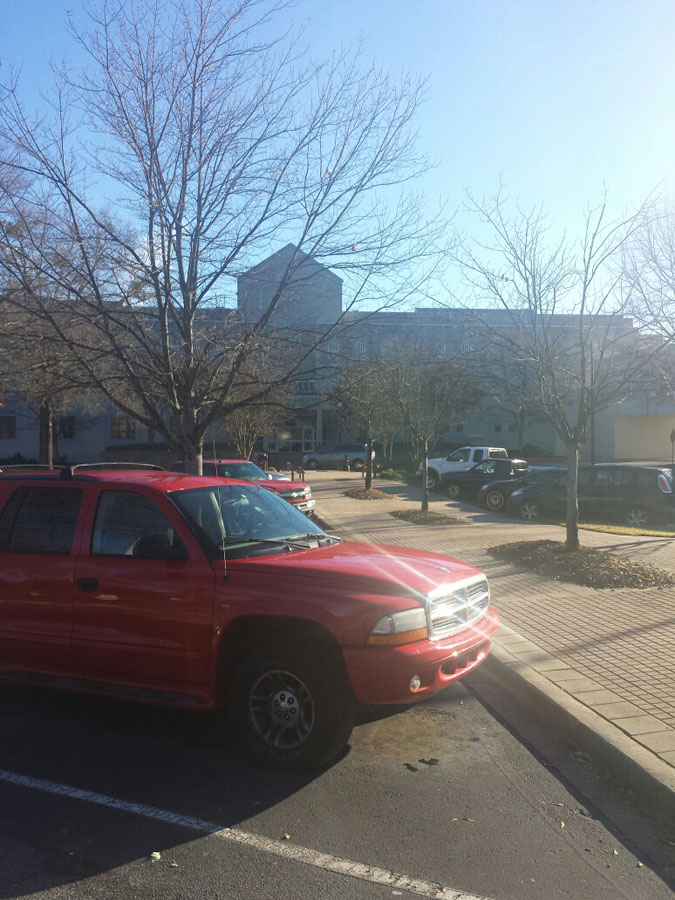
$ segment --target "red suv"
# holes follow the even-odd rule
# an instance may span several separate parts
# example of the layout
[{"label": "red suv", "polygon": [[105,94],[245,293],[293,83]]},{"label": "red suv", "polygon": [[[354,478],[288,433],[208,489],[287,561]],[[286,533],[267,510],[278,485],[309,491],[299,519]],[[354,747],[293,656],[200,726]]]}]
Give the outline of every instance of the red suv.
[{"label": "red suv", "polygon": [[[315,501],[312,497],[311,487],[307,483],[301,482],[291,482],[290,479],[276,480],[268,473],[249,460],[237,459],[204,459],[202,466],[203,475],[216,475],[220,477],[236,479],[258,484],[269,490],[274,492],[307,515],[311,515],[315,509]],[[175,462],[169,467],[172,472],[185,472],[184,463]]]},{"label": "red suv", "polygon": [[499,617],[490,604],[488,583],[482,572],[458,560],[409,548],[344,542],[330,535],[270,491],[253,484],[156,471],[66,470],[57,475],[4,475],[0,481],[0,676],[18,680],[161,703],[206,708],[225,706],[252,753],[259,760],[283,769],[317,767],[338,755],[350,736],[357,704],[401,704],[423,700],[476,667],[486,657]]}]

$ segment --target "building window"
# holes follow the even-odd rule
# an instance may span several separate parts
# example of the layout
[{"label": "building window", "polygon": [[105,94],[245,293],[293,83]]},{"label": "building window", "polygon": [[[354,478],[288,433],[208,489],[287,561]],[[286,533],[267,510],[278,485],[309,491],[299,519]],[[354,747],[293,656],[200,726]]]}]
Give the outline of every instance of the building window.
[{"label": "building window", "polygon": [[456,423],[455,426],[455,432],[458,433],[462,433],[464,429],[464,424],[462,423]]},{"label": "building window", "polygon": [[2,415],[0,418],[0,439],[16,439],[16,417],[13,415]]},{"label": "building window", "polygon": [[123,414],[116,414],[112,416],[111,429],[111,435],[112,439],[123,440],[133,440],[135,437],[135,423],[133,419]]},{"label": "building window", "polygon": [[316,393],[315,385],[313,381],[301,381],[296,383],[296,389],[298,394],[311,395]]},{"label": "building window", "polygon": [[338,352],[339,348],[339,345],[337,341],[329,341],[326,346],[326,350],[329,352]]},{"label": "building window", "polygon": [[76,423],[75,416],[69,415],[61,415],[56,417],[55,426],[56,435],[60,439],[74,439],[76,435]]},{"label": "building window", "polygon": [[355,344],[355,351],[358,353],[364,353],[366,350],[366,343],[363,341],[356,341]]},{"label": "building window", "polygon": [[463,355],[467,355],[471,353],[473,349],[471,344],[467,342],[466,342],[461,345],[461,352]]},{"label": "building window", "polygon": [[500,433],[502,430],[502,426],[501,424],[497,424],[494,426],[494,430],[496,433]]}]

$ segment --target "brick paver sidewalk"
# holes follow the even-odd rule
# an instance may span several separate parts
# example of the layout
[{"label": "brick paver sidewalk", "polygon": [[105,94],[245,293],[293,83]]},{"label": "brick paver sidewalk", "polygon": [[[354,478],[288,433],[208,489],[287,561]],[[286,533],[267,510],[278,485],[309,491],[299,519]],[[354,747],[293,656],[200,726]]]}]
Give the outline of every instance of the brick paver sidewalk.
[{"label": "brick paver sidewalk", "polygon": [[[421,494],[417,488],[379,479],[373,485],[391,494],[391,500],[359,501],[343,496],[347,488],[363,485],[358,473],[319,472],[308,475],[317,501],[317,514],[331,530],[345,538],[414,547],[456,556],[481,568],[490,579],[494,604],[499,610],[503,626],[495,637],[503,658],[525,662],[551,682],[594,711],[665,762],[675,767],[675,587],[638,590],[597,590],[556,582],[533,574],[517,572],[507,564],[492,559],[486,548],[508,541],[544,538],[564,540],[564,531],[556,526],[522,523],[462,504],[461,508],[436,494],[430,496],[432,510],[465,516],[469,524],[441,528],[417,526],[391,516],[394,509],[418,508]],[[675,571],[675,540],[618,536],[582,531],[581,542],[588,546],[607,549]]]}]

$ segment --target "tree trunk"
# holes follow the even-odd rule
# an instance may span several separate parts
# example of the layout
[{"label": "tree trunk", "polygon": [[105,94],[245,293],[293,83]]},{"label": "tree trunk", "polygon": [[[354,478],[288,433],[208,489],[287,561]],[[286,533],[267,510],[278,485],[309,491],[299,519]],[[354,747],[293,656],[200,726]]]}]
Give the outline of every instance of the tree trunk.
[{"label": "tree trunk", "polygon": [[519,451],[521,454],[523,451],[525,439],[526,423],[525,411],[521,408],[518,413],[516,425],[518,437]]},{"label": "tree trunk", "polygon": [[567,478],[567,505],[566,528],[566,546],[568,550],[579,550],[578,522],[579,518],[578,501],[578,468],[580,448],[579,441],[566,442],[568,471]]},{"label": "tree trunk", "polygon": [[365,489],[368,490],[372,487],[373,473],[373,440],[369,437],[367,441],[366,476],[365,477]]},{"label": "tree trunk", "polygon": [[421,512],[427,512],[429,508],[428,493],[428,442],[426,437],[423,442],[423,454],[422,477],[422,495]]},{"label": "tree trunk", "polygon": [[185,472],[194,475],[202,475],[203,447],[203,440],[200,439],[192,443],[184,445],[182,449],[183,453],[183,460],[185,468]]},{"label": "tree trunk", "polygon": [[49,400],[43,400],[40,406],[39,413],[39,462],[44,465],[53,466],[53,415]]}]

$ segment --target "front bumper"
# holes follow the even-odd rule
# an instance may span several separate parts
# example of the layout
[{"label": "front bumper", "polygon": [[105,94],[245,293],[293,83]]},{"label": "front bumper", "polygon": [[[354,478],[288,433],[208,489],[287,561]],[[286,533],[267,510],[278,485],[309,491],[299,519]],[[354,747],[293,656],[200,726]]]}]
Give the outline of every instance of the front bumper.
[{"label": "front bumper", "polygon": [[[488,607],[485,615],[461,632],[438,641],[425,640],[396,647],[384,647],[368,646],[343,648],[343,656],[356,700],[365,704],[406,704],[420,701],[432,695],[477,667],[488,655],[491,644],[490,638],[499,625],[499,616],[494,608]],[[422,686],[414,693],[409,686],[414,674],[419,676]]]},{"label": "front bumper", "polygon": [[307,515],[311,514],[314,510],[317,502],[313,499],[297,502],[289,501],[295,508]]}]

